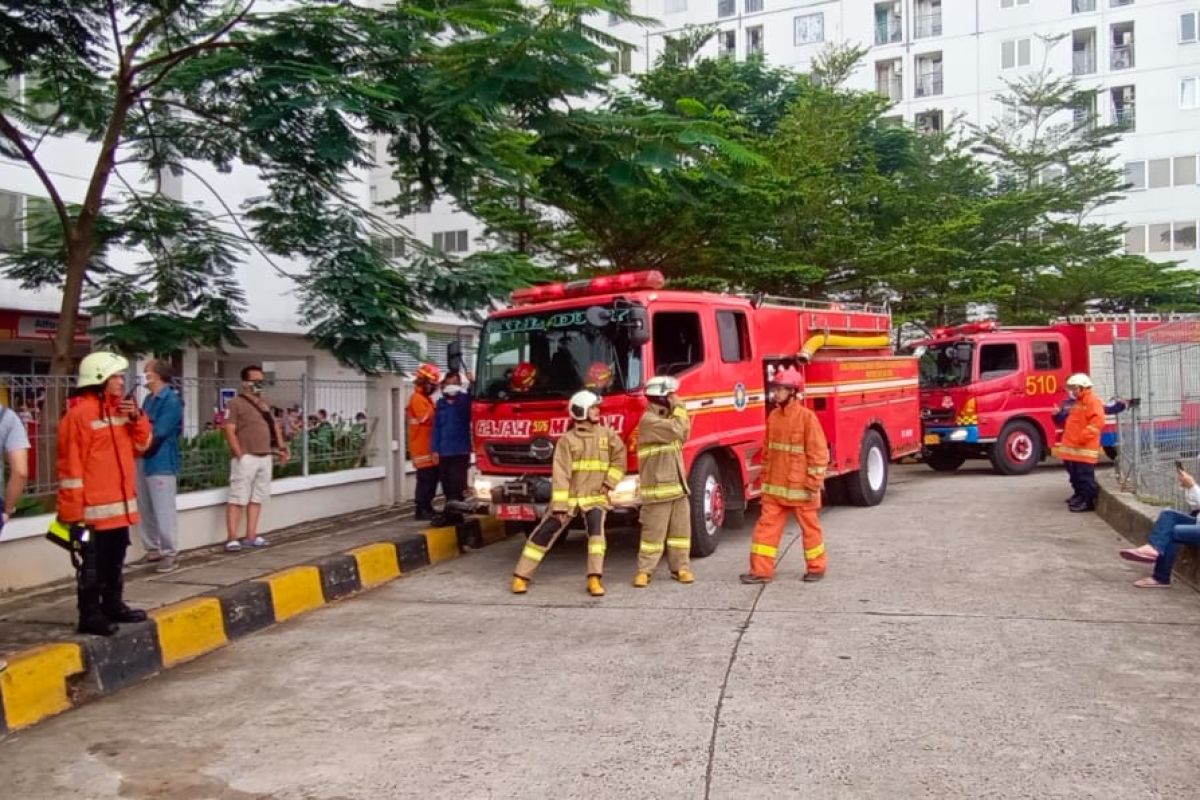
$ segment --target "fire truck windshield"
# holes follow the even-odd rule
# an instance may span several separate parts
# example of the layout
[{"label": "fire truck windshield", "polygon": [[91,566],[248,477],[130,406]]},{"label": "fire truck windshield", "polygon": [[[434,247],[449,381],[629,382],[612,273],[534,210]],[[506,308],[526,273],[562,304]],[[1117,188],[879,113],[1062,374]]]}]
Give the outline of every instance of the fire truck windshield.
[{"label": "fire truck windshield", "polygon": [[960,386],[969,384],[971,377],[973,346],[968,342],[959,341],[928,346],[920,356],[919,364],[920,372],[920,387],[927,389]]},{"label": "fire truck windshield", "polygon": [[588,321],[587,306],[574,309],[495,318],[486,321],[480,340],[477,382],[481,399],[496,400],[564,398],[585,387],[603,395],[628,392],[640,386],[642,375],[642,346],[631,342],[628,328],[622,325],[621,315],[629,308],[612,309],[606,325],[599,327]]}]

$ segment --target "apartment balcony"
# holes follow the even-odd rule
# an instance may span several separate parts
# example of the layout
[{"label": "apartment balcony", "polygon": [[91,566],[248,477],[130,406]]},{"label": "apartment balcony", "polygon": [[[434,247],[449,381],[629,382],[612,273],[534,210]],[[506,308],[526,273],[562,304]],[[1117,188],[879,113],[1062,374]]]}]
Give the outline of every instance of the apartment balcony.
[{"label": "apartment balcony", "polygon": [[1084,13],[1096,11],[1096,0],[1072,0],[1072,13]]},{"label": "apartment balcony", "polygon": [[1094,51],[1074,51],[1072,55],[1073,57],[1073,75],[1086,75],[1095,73],[1097,69],[1096,59]]},{"label": "apartment balcony", "polygon": [[940,95],[943,93],[943,75],[940,71],[931,73],[923,74],[917,76],[915,86],[915,93],[916,97],[926,97]]},{"label": "apartment balcony", "polygon": [[1124,45],[1116,46],[1112,47],[1110,67],[1114,70],[1129,69],[1134,67],[1135,63],[1134,58],[1134,45]]},{"label": "apartment balcony", "polygon": [[884,20],[876,20],[875,44],[880,45],[901,42],[903,34],[902,22],[899,18],[891,18]]},{"label": "apartment balcony", "polygon": [[1131,102],[1122,106],[1113,107],[1113,123],[1129,130],[1134,130],[1136,123],[1135,107]]},{"label": "apartment balcony", "polygon": [[889,76],[877,76],[877,92],[892,102],[898,102],[903,100],[903,84],[902,77],[898,75],[891,75]]},{"label": "apartment balcony", "polygon": [[940,12],[935,13],[923,14],[918,14],[915,19],[915,38],[926,38],[942,36],[942,16]]}]

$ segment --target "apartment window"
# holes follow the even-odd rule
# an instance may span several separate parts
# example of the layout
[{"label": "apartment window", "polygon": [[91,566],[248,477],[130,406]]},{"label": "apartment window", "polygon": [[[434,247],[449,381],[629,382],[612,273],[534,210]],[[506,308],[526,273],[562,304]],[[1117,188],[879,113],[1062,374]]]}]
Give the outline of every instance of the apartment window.
[{"label": "apartment window", "polygon": [[1129,22],[1111,25],[1112,45],[1110,65],[1113,70],[1128,69],[1135,66],[1134,49],[1134,22]]},{"label": "apartment window", "polygon": [[746,361],[750,356],[750,348],[747,321],[745,313],[726,311],[717,311],[716,317],[722,361],[729,363]]},{"label": "apartment window", "polygon": [[385,258],[392,260],[403,258],[405,254],[406,243],[404,238],[399,236],[383,236],[375,238],[375,244]]},{"label": "apartment window", "polygon": [[1132,5],[1134,4],[1134,0],[1110,0],[1109,4],[1111,8],[1112,7],[1118,7]]},{"label": "apartment window", "polygon": [[875,4],[875,44],[879,45],[900,42],[903,34],[901,12],[902,6],[900,2],[884,2]]},{"label": "apartment window", "polygon": [[916,14],[914,30],[914,38],[924,38],[942,36],[942,6],[940,0],[931,0],[927,2],[918,2],[916,9]]},{"label": "apartment window", "polygon": [[664,14],[671,14],[686,13],[687,9],[687,0],[665,0]]},{"label": "apartment window", "polygon": [[926,97],[939,95],[943,94],[943,70],[942,53],[919,55],[916,60],[916,69],[917,73],[915,87],[916,97]]},{"label": "apartment window", "polygon": [[1169,187],[1171,184],[1171,159],[1167,158],[1161,159],[1153,159],[1148,161],[1148,180],[1147,184],[1148,188],[1153,189]]},{"label": "apartment window", "polygon": [[1197,233],[1196,222],[1193,220],[1182,222],[1177,222],[1173,223],[1173,250],[1180,251],[1195,250],[1197,245]]},{"label": "apartment window", "polygon": [[1000,0],[1000,8],[1011,8],[1015,6],[1025,6],[1030,4],[1030,0]]},{"label": "apartment window", "polygon": [[631,47],[622,47],[611,54],[610,69],[612,74],[625,75],[631,74],[632,70],[632,53],[633,51]]},{"label": "apartment window", "polygon": [[1096,0],[1072,0],[1072,13],[1082,13],[1091,12],[1096,10]]},{"label": "apartment window", "polygon": [[903,91],[901,59],[893,59],[885,61],[876,62],[876,70],[877,92],[894,103],[903,99]]},{"label": "apartment window", "polygon": [[917,113],[914,120],[917,131],[924,134],[934,134],[942,132],[943,128],[943,112],[939,109],[929,109],[925,111]]},{"label": "apartment window", "polygon": [[1031,64],[1031,39],[1027,38],[1003,41],[1001,48],[1002,53],[1001,64],[1002,69],[1011,69],[1015,67],[1025,67]]},{"label": "apartment window", "polygon": [[794,43],[796,46],[823,42],[823,13],[817,13],[794,17]]},{"label": "apartment window", "polygon": [[1073,123],[1076,128],[1091,128],[1096,124],[1097,116],[1097,102],[1095,93],[1090,93],[1077,97],[1074,103],[1073,116]]},{"label": "apartment window", "polygon": [[733,58],[736,54],[736,30],[729,30],[727,31],[719,31],[717,35],[718,49],[718,57],[727,58]]},{"label": "apartment window", "polygon": [[744,8],[746,14],[751,14],[761,12],[763,9],[763,0],[745,0]]},{"label": "apartment window", "polygon": [[1062,367],[1060,344],[1056,342],[1035,341],[1031,345],[1034,366],[1034,370],[1043,371],[1057,370]]},{"label": "apartment window", "polygon": [[413,206],[413,213],[431,213],[432,202],[431,200],[417,200]]},{"label": "apartment window", "polygon": [[1179,41],[1182,43],[1193,43],[1197,42],[1198,34],[1198,28],[1200,28],[1200,11],[1194,11],[1181,14],[1179,28]]},{"label": "apartment window", "polygon": [[1123,86],[1121,87],[1113,87],[1110,91],[1112,106],[1112,119],[1114,124],[1120,125],[1130,130],[1134,129],[1136,125],[1135,108],[1135,86]]},{"label": "apartment window", "polygon": [[615,13],[609,11],[608,18],[608,26],[611,27],[618,25],[621,21],[619,16]]},{"label": "apartment window", "polygon": [[469,248],[468,237],[468,231],[464,229],[451,231],[437,232],[433,233],[433,248],[438,251],[448,253],[467,252]]},{"label": "apartment window", "polygon": [[718,17],[722,18],[732,16],[736,13],[736,0],[718,0]]},{"label": "apartment window", "polygon": [[1172,227],[1170,223],[1160,223],[1148,225],[1148,252],[1170,252],[1171,246],[1171,229]]},{"label": "apartment window", "polygon": [[1146,161],[1136,161],[1134,162],[1126,162],[1124,166],[1124,180],[1127,190],[1144,190],[1146,187]]},{"label": "apartment window", "polygon": [[1179,104],[1181,109],[1195,109],[1200,107],[1200,76],[1192,76],[1181,79],[1180,84],[1180,99]]},{"label": "apartment window", "polygon": [[24,213],[23,206],[23,196],[15,193],[0,191],[0,250],[8,251],[21,249],[23,245],[23,234],[21,222]]},{"label": "apartment window", "polygon": [[1196,184],[1197,173],[1196,164],[1196,156],[1192,155],[1173,158],[1173,186],[1184,186]]},{"label": "apartment window", "polygon": [[1072,70],[1075,75],[1091,74],[1096,72],[1096,32],[1095,28],[1072,31]]},{"label": "apartment window", "polygon": [[1125,253],[1142,253],[1146,252],[1146,233],[1145,226],[1141,225],[1135,225],[1126,229],[1125,234]]},{"label": "apartment window", "polygon": [[764,51],[763,36],[763,26],[756,26],[748,27],[746,31],[747,37],[746,52],[747,56],[761,55]]}]

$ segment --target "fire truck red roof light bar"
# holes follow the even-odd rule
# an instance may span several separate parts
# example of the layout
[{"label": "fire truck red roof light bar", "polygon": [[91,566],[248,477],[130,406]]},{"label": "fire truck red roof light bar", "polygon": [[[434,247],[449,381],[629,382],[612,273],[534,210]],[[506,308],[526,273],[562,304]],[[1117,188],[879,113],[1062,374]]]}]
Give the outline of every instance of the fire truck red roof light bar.
[{"label": "fire truck red roof light bar", "polygon": [[657,270],[624,273],[574,281],[548,284],[519,289],[512,292],[511,299],[513,305],[528,305],[575,297],[623,291],[662,289],[665,284],[664,276]]},{"label": "fire truck red roof light bar", "polygon": [[994,320],[985,320],[983,321],[950,327],[940,327],[933,330],[933,338],[940,339],[955,336],[961,336],[979,333],[996,331],[998,323]]}]

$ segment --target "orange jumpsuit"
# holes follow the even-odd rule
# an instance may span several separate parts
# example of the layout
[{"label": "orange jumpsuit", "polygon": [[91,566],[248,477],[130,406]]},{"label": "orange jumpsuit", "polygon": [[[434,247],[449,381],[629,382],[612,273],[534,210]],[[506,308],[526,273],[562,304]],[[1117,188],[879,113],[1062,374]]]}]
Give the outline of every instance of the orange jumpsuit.
[{"label": "orange jumpsuit", "polygon": [[768,579],[774,577],[779,543],[789,514],[793,514],[801,526],[807,572],[822,575],[826,569],[826,555],[818,513],[821,503],[821,491],[829,459],[828,445],[819,421],[814,413],[798,398],[794,398],[784,406],[773,410],[768,418],[762,482],[762,510],[751,539],[750,573]]}]

